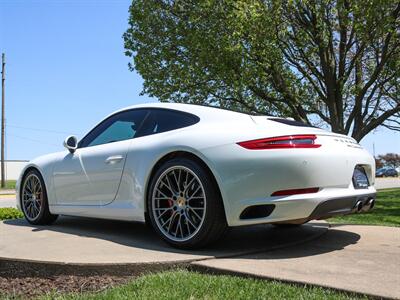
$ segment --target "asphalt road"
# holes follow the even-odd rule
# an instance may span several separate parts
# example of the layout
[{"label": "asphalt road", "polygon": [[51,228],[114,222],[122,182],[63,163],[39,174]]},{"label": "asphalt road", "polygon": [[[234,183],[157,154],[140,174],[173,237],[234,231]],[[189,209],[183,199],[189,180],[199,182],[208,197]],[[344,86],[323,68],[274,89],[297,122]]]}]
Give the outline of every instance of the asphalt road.
[{"label": "asphalt road", "polygon": [[375,188],[378,189],[396,188],[400,188],[400,177],[391,177],[387,178],[376,178],[375,183]]},{"label": "asphalt road", "polygon": [[0,208],[5,207],[16,207],[16,200],[15,195],[0,195]]}]

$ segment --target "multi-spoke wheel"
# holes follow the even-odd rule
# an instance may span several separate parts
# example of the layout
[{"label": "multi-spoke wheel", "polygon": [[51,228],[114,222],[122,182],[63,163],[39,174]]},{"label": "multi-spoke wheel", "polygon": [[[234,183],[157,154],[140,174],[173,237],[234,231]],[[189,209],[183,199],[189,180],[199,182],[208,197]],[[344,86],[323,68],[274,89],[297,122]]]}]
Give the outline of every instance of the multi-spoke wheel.
[{"label": "multi-spoke wheel", "polygon": [[50,214],[48,206],[47,195],[44,183],[42,178],[39,172],[35,170],[31,170],[24,178],[22,184],[20,197],[22,210],[27,221],[33,224],[49,224],[55,221],[58,216]]},{"label": "multi-spoke wheel", "polygon": [[36,174],[31,173],[26,179],[22,191],[22,201],[23,205],[22,206],[26,215],[29,220],[35,220],[39,215],[41,211],[43,200],[43,191],[41,183],[39,179]]},{"label": "multi-spoke wheel", "polygon": [[149,213],[151,221],[157,232],[168,242],[176,246],[186,248],[202,246],[211,242],[220,237],[226,227],[226,222],[222,204],[218,189],[207,171],[200,164],[187,159],[181,158],[169,161],[162,166],[156,173],[152,180],[149,196]]}]

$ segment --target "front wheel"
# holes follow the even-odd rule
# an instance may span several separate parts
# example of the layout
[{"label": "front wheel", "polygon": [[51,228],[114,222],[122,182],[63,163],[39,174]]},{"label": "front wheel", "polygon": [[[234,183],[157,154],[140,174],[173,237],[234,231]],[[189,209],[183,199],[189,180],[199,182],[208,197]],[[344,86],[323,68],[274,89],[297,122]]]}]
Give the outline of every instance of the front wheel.
[{"label": "front wheel", "polygon": [[21,195],[20,194],[21,206],[22,210],[26,220],[30,223],[36,225],[45,225],[53,223],[57,219],[58,215],[55,215],[50,213],[45,185],[41,175],[37,170],[32,170],[27,173],[22,182]]},{"label": "front wheel", "polygon": [[149,216],[152,224],[156,231],[165,241],[174,246],[180,248],[198,248],[209,244],[217,240],[225,231],[227,226],[222,201],[218,188],[205,168],[197,162],[184,158],[176,158],[164,163],[157,171],[152,179],[149,192],[148,203]]}]

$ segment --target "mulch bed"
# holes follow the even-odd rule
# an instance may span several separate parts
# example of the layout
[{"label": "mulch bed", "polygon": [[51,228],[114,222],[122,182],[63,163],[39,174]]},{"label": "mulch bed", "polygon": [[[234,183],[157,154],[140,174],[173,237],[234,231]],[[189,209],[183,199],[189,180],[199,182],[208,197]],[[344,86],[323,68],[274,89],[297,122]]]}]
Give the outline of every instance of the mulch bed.
[{"label": "mulch bed", "polygon": [[186,266],[186,263],[167,263],[153,264],[121,265],[108,265],[100,266],[59,264],[0,259],[0,298],[4,297],[29,299],[38,296],[50,293],[65,293],[98,292],[111,287],[125,283],[146,273],[162,271]]},{"label": "mulch bed", "polygon": [[0,294],[11,297],[15,297],[30,298],[48,293],[64,293],[77,292],[100,291],[113,286],[125,283],[134,277],[128,276],[96,275],[92,276],[70,275],[58,275],[46,277],[37,277],[39,276],[31,277],[16,277],[11,275],[5,276],[0,275]]}]

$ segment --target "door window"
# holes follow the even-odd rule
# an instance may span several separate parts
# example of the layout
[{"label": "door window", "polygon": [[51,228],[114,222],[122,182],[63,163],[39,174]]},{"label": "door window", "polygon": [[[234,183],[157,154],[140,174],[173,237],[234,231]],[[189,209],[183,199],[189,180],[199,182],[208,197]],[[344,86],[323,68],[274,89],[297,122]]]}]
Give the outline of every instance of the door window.
[{"label": "door window", "polygon": [[118,113],[108,118],[101,123],[97,126],[82,139],[79,144],[79,148],[87,147],[104,144],[126,140],[134,138],[137,136],[137,133],[147,113],[147,110],[131,110]]}]

